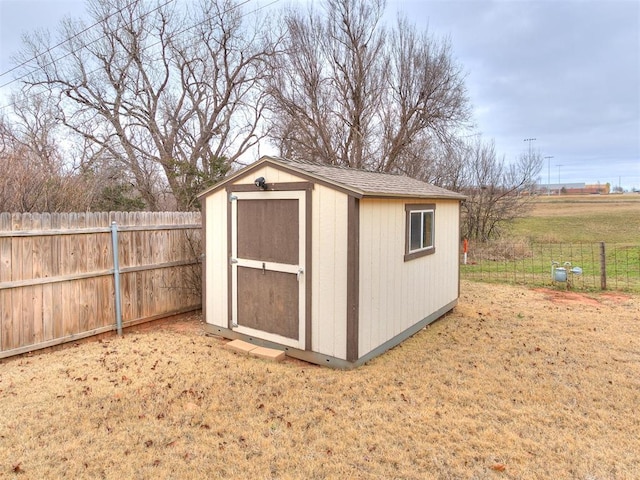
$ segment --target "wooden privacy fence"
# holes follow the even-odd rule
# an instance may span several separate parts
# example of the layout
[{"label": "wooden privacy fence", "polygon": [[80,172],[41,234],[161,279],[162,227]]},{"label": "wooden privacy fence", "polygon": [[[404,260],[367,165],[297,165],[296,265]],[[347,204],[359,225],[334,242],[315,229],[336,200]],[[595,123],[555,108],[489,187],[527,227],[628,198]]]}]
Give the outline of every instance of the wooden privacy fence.
[{"label": "wooden privacy fence", "polygon": [[[108,213],[19,214],[0,213],[0,358],[51,346],[116,329],[118,322],[115,313],[121,313],[121,325],[127,326],[201,308],[200,273],[200,242],[201,220],[199,212],[135,213],[112,212]],[[119,255],[114,258],[114,246]]]}]

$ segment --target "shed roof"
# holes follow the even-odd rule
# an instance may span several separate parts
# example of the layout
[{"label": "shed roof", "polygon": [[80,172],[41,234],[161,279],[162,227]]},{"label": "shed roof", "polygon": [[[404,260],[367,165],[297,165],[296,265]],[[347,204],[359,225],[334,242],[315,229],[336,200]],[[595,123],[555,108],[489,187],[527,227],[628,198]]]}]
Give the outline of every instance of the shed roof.
[{"label": "shed roof", "polygon": [[359,198],[368,197],[439,198],[457,199],[462,200],[466,196],[425,182],[401,175],[368,171],[338,166],[334,166],[308,161],[299,161],[289,160],[277,157],[264,156],[257,162],[227,178],[200,194],[201,198],[213,190],[217,190],[236,179],[265,164],[271,164],[310,178],[315,179],[342,189]]}]

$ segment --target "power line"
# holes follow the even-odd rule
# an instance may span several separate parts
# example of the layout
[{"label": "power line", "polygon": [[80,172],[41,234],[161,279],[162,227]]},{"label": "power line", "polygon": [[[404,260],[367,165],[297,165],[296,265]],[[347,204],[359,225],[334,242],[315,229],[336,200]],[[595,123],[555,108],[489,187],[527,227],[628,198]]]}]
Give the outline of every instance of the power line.
[{"label": "power line", "polygon": [[[122,12],[127,8],[134,4],[137,0],[133,0],[132,2],[97,22],[79,32],[38,54],[5,72],[0,73],[0,77],[1,77],[17,69],[22,67],[39,58],[70,41],[102,23],[112,17]],[[72,51],[52,60],[48,63],[40,67],[35,67],[35,69],[28,73],[26,73],[1,85],[0,88],[3,88],[28,76],[36,70],[45,68],[77,52]],[[136,18],[135,20],[139,20],[144,16],[154,12],[176,0],[167,0],[166,2]],[[81,47],[85,48],[107,37],[106,33]]]},{"label": "power line", "polygon": [[[99,25],[105,20],[116,14],[121,12],[136,1],[136,0],[105,18],[80,32],[24,62],[20,65],[0,75],[1,76],[22,66],[29,62],[34,60],[76,37],[94,27]],[[77,52],[78,51],[70,51],[64,55],[55,59],[41,67],[37,67],[32,71],[1,85],[0,89],[18,81],[32,74],[35,70],[42,69]],[[280,2],[282,0],[274,0],[242,15],[241,18],[259,11]],[[187,31],[205,23],[208,20],[204,20],[179,31],[168,37],[170,39]],[[243,6],[254,0],[244,0],[222,13],[225,14]],[[136,19],[137,20],[165,6],[175,0],[167,0],[165,3],[145,13]],[[107,33],[82,46],[84,48],[94,43],[107,37]],[[146,46],[143,48],[149,49],[162,43],[162,39],[156,42]],[[6,105],[0,106],[0,110],[13,106],[15,106],[15,101]],[[86,73],[88,75],[92,74],[100,70],[100,67]],[[47,89],[52,90],[48,85]]]},{"label": "power line", "polygon": [[[93,24],[78,32],[70,37],[65,39],[57,44],[48,48],[43,52],[39,53],[6,71],[0,73],[0,77],[7,75],[12,72],[22,67],[57,48],[63,45],[73,39],[85,33],[94,27],[99,25],[113,16],[121,12],[132,5],[139,0],[133,0],[132,2],[113,13],[109,15],[103,19]],[[173,1],[175,0],[168,0]]]}]

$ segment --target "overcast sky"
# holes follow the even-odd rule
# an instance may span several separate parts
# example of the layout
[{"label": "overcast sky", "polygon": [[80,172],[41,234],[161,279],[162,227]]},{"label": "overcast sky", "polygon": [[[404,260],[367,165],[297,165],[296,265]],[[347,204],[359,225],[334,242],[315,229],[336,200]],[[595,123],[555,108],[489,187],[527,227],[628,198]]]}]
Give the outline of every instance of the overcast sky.
[{"label": "overcast sky", "polygon": [[[626,188],[640,188],[640,2],[635,0],[388,0],[388,21],[393,21],[398,11],[433,34],[450,38],[454,55],[467,75],[466,85],[474,108],[474,121],[484,138],[495,139],[497,151],[510,162],[530,147],[547,158],[541,176],[542,183],[575,182],[620,184]],[[84,12],[84,1],[78,0],[0,0],[0,74],[11,68],[10,57],[20,46],[21,33],[40,28],[54,28],[64,15],[81,16]],[[8,75],[0,76],[0,85],[11,79]],[[270,2],[254,0],[256,5]],[[7,103],[0,95],[0,104]],[[528,137],[537,140],[525,142]]]}]

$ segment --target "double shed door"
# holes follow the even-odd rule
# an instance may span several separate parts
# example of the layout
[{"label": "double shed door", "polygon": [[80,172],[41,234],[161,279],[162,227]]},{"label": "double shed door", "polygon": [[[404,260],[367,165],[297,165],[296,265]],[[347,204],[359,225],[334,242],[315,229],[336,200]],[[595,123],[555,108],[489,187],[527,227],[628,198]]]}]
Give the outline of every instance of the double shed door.
[{"label": "double shed door", "polygon": [[306,216],[306,191],[258,191],[232,193],[231,221],[232,317],[232,329],[244,334],[301,349],[305,348],[305,288]]}]

